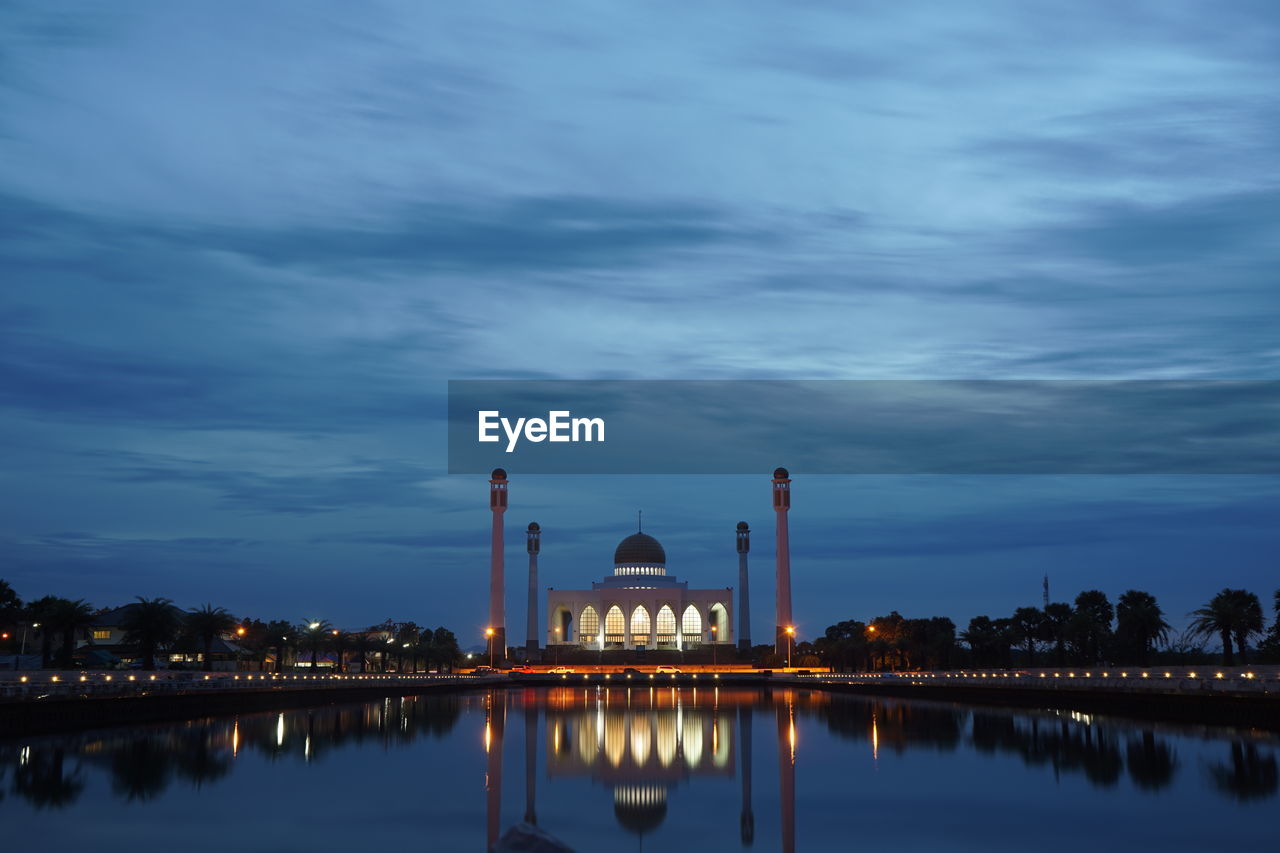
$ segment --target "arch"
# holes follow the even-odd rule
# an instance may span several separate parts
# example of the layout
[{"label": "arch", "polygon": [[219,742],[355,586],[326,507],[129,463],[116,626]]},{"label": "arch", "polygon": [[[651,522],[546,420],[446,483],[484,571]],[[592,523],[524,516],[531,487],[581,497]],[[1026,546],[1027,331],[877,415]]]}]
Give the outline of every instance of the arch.
[{"label": "arch", "polygon": [[651,622],[648,610],[642,605],[638,605],[634,610],[631,616],[630,625],[633,643],[637,646],[644,646],[648,644],[651,631]]},{"label": "arch", "polygon": [[605,619],[605,643],[624,643],[626,628],[626,620],[620,607],[615,604],[608,609]]},{"label": "arch", "polygon": [[711,627],[715,628],[711,638],[714,642],[730,642],[728,610],[722,602],[715,602],[708,611],[709,631]]},{"label": "arch", "polygon": [[703,629],[702,624],[703,623],[702,616],[694,605],[690,604],[685,610],[681,619],[681,632],[686,641],[691,640],[700,641]]},{"label": "arch", "polygon": [[579,616],[579,640],[585,644],[595,642],[599,634],[599,614],[592,605],[586,605]]},{"label": "arch", "polygon": [[549,643],[572,643],[571,628],[573,617],[568,605],[560,604],[555,608],[548,626]]},{"label": "arch", "polygon": [[659,609],[656,619],[656,641],[660,644],[670,644],[676,641],[676,620],[674,612],[670,605],[664,605]]}]

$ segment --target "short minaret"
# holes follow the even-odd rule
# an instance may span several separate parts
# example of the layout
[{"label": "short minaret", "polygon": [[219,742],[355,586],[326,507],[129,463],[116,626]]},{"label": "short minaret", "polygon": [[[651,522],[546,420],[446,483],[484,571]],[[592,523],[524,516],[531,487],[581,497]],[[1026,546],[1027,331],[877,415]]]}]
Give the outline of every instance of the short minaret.
[{"label": "short minaret", "polygon": [[786,656],[793,637],[791,633],[794,629],[792,617],[790,565],[789,561],[788,514],[790,506],[790,479],[788,470],[779,466],[774,472],[772,483],[772,502],[776,517],[776,613],[775,652],[781,656]]},{"label": "short minaret", "polygon": [[504,469],[496,468],[492,473],[490,482],[490,507],[492,515],[490,592],[489,618],[486,633],[489,643],[488,653],[495,663],[505,661],[506,649],[505,615],[504,554],[504,536],[503,517],[508,505],[508,488],[507,475]]},{"label": "short minaret", "polygon": [[540,549],[540,525],[536,522],[530,522],[527,531],[527,549],[529,557],[526,659],[532,662],[539,652],[538,638],[538,556]]},{"label": "short minaret", "polygon": [[748,574],[748,554],[750,545],[749,538],[750,531],[747,522],[741,521],[737,524],[736,533],[736,543],[738,556],[739,578],[739,617],[740,625],[738,634],[739,640],[738,646],[740,650],[746,651],[751,648],[750,631],[749,583]]}]

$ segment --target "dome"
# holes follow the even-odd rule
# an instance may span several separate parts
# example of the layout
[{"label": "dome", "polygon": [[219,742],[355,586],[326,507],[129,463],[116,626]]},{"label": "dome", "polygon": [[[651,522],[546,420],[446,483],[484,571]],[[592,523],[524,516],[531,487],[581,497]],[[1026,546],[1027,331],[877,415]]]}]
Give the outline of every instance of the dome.
[{"label": "dome", "polygon": [[667,813],[667,797],[665,788],[655,785],[622,786],[614,791],[615,816],[619,824],[625,829],[639,835],[649,832],[661,825]]},{"label": "dome", "polygon": [[664,547],[653,537],[641,532],[637,532],[625,538],[620,542],[615,550],[614,561],[615,565],[665,565],[666,561]]},{"label": "dome", "polygon": [[536,522],[531,522],[527,528],[529,532],[536,532],[540,531],[540,525]]},{"label": "dome", "polygon": [[496,468],[492,470],[491,479],[496,480],[507,480],[507,472],[501,468]]},{"label": "dome", "polygon": [[747,522],[743,521],[737,522],[737,531],[748,531],[749,529]]},{"label": "dome", "polygon": [[775,470],[773,475],[774,479],[786,479],[789,477],[789,473],[787,469],[783,467],[779,467]]}]

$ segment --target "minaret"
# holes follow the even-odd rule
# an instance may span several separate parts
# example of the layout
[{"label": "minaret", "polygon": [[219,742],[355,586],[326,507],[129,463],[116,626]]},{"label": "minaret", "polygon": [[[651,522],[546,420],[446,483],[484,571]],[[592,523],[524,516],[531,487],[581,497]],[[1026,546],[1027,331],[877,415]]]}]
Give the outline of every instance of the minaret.
[{"label": "minaret", "polygon": [[490,483],[490,507],[492,515],[490,594],[489,620],[485,631],[488,636],[490,657],[495,663],[504,661],[506,653],[503,518],[508,505],[508,489],[507,474],[503,468],[495,468],[492,473]]},{"label": "minaret", "polygon": [[739,568],[739,610],[740,626],[738,634],[740,650],[747,651],[751,648],[750,633],[750,616],[748,566],[749,538],[750,531],[747,522],[742,521],[737,524],[736,535],[736,540]]},{"label": "minaret", "polygon": [[787,512],[790,507],[790,481],[787,469],[780,467],[774,471],[772,483],[772,501],[776,516],[776,613],[775,652],[781,656],[786,656],[790,644],[794,639],[787,630],[793,628],[791,598],[791,587]]},{"label": "minaret", "polygon": [[532,521],[527,528],[527,549],[529,557],[526,660],[532,661],[538,653],[538,607],[537,564],[540,547],[540,525]]}]

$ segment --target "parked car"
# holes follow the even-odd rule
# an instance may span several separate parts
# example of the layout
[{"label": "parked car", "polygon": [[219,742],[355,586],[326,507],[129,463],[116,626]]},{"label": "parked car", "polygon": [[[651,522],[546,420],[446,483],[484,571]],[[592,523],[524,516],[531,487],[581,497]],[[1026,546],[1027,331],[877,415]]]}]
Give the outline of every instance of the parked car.
[{"label": "parked car", "polygon": [[570,674],[575,671],[571,668],[563,666],[557,666],[548,671],[551,674]]},{"label": "parked car", "polygon": [[636,675],[641,674],[641,671],[636,668],[632,667],[627,667],[623,669],[621,674],[628,675]]},{"label": "parked car", "polygon": [[475,675],[488,675],[497,674],[499,671],[494,667],[486,665],[481,665],[474,668],[473,673]]},{"label": "parked car", "polygon": [[533,673],[534,671],[531,666],[518,664],[512,666],[510,670],[510,674],[526,673]]},{"label": "parked car", "polygon": [[657,668],[657,673],[662,674],[670,673],[671,674],[678,674],[682,672],[681,668],[669,665],[659,665]]}]

